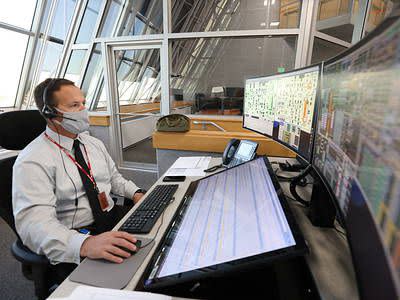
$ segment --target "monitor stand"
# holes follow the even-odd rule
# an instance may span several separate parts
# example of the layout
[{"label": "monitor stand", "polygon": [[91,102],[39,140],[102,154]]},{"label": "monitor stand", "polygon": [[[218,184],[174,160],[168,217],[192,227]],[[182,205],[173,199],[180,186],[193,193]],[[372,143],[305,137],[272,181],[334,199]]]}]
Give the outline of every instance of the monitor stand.
[{"label": "monitor stand", "polygon": [[309,164],[308,162],[298,155],[296,155],[296,161],[299,163],[294,163],[292,164],[287,161],[284,163],[279,163],[279,166],[282,171],[289,172],[299,172],[305,169]]},{"label": "monitor stand", "polygon": [[[300,174],[292,179],[290,185],[290,191],[293,196],[295,200],[299,202],[308,208],[308,216],[311,222],[314,226],[321,227],[327,227],[331,228],[334,227],[334,223],[336,216],[336,208],[334,204],[334,197],[328,188],[310,163]],[[306,201],[299,196],[296,190],[297,186],[301,185],[305,178],[305,177],[309,175],[313,178],[313,187],[310,201]]]}]

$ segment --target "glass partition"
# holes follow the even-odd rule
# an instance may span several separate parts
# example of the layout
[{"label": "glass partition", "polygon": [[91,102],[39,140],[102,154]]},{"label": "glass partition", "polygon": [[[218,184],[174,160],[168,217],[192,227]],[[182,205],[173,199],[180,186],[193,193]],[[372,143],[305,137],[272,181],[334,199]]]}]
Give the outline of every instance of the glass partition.
[{"label": "glass partition", "polygon": [[194,4],[187,1],[172,0],[172,32],[179,32],[219,31],[224,30],[244,30],[274,28],[298,28],[299,24],[302,1],[298,0],[224,0],[200,1]]},{"label": "glass partition", "polygon": [[182,103],[177,97],[186,102],[190,102],[196,114],[217,115],[242,115],[244,84],[245,78],[266,75],[294,69],[297,36],[286,36],[284,37],[207,38],[175,40],[171,42],[172,51],[171,55],[172,59],[171,86],[172,93],[171,98],[178,101],[173,102],[172,108]]},{"label": "glass partition", "polygon": [[320,62],[325,61],[335,56],[341,52],[347,49],[347,48],[337,44],[318,38],[315,38],[314,41],[312,55],[311,64],[319,63]]}]

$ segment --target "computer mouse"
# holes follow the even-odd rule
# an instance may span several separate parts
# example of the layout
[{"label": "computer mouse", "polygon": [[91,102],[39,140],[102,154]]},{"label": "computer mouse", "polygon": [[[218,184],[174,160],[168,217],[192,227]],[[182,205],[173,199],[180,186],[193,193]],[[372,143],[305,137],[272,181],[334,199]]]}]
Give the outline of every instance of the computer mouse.
[{"label": "computer mouse", "polygon": [[136,254],[140,249],[141,247],[142,242],[141,240],[137,240],[135,244],[135,245],[137,249],[136,251],[133,251],[124,247],[119,246],[120,249],[129,253],[132,255]]}]

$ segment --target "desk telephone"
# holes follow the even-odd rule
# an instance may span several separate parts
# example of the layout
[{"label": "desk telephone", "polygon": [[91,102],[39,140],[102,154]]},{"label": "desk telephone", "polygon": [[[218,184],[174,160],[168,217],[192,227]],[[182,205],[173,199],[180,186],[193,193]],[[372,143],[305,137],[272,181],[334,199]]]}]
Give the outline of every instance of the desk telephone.
[{"label": "desk telephone", "polygon": [[222,164],[212,167],[203,171],[208,172],[213,172],[222,167],[230,168],[245,162],[251,160],[255,157],[258,144],[259,143],[247,140],[231,139],[228,143],[223,153]]}]

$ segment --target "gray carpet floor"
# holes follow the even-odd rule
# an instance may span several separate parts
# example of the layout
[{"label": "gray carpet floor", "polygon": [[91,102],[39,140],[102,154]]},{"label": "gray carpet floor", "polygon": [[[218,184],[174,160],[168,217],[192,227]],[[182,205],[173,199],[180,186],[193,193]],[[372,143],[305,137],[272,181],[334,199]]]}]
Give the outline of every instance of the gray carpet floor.
[{"label": "gray carpet floor", "polygon": [[29,281],[23,277],[20,264],[12,255],[10,249],[11,245],[16,239],[14,232],[10,229],[6,223],[0,218],[0,282],[0,299],[35,299],[33,282]]},{"label": "gray carpet floor", "polygon": [[156,153],[156,149],[153,148],[152,143],[152,139],[150,138],[133,145],[123,151],[123,159],[126,161],[145,163],[157,164]]}]

